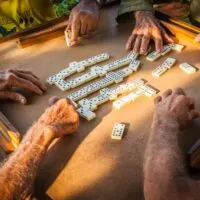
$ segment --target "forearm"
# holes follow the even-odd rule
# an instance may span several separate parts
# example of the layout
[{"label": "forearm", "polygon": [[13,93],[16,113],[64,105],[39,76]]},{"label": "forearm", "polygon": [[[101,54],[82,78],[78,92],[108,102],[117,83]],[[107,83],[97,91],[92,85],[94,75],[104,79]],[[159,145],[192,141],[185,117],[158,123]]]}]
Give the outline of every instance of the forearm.
[{"label": "forearm", "polygon": [[25,199],[26,195],[31,191],[37,172],[39,165],[45,154],[50,144],[54,138],[54,135],[51,130],[40,124],[36,123],[27,133],[21,144],[19,148],[9,159],[3,166],[0,171],[0,200],[19,199]]},{"label": "forearm", "polygon": [[[146,200],[171,199],[184,199],[180,197],[183,195],[185,199],[184,193],[186,193],[190,187],[188,186],[191,184],[187,173],[183,154],[179,146],[178,137],[180,135],[180,131],[178,123],[175,119],[167,119],[161,120],[157,118],[153,121],[152,130],[148,143],[147,150],[145,158],[144,175],[145,176],[144,183],[144,189]],[[180,193],[179,191],[183,191]]]}]

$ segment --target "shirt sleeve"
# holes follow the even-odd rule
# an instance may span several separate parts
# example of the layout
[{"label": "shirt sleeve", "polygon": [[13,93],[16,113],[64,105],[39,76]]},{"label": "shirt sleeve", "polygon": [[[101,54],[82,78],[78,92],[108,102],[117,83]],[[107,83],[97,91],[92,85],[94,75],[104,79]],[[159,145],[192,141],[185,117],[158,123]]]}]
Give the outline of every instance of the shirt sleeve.
[{"label": "shirt sleeve", "polygon": [[[133,15],[132,13],[135,11],[153,11],[153,0],[122,0],[120,6],[118,15],[117,20],[119,21],[124,18],[125,20],[125,16],[129,16],[131,12],[132,17]],[[127,18],[127,19],[131,17],[130,16],[128,17]]]}]

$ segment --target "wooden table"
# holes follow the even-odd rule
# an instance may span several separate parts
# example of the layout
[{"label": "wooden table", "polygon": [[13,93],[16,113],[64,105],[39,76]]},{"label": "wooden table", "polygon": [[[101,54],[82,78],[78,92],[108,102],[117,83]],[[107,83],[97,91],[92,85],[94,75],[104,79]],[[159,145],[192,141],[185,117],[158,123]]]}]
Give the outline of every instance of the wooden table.
[{"label": "wooden table", "polygon": [[[154,107],[153,100],[144,97],[118,111],[113,109],[111,103],[104,104],[97,110],[97,118],[90,122],[81,120],[79,131],[75,134],[58,140],[52,145],[41,167],[36,183],[36,191],[37,195],[40,199],[71,200],[130,200],[132,199],[143,200],[143,177],[142,172],[143,158],[150,129],[152,120],[152,115]],[[44,81],[49,76],[67,66],[69,62],[86,58],[97,54],[101,52],[106,52],[113,56],[112,60],[120,58],[126,55],[124,47],[132,28],[132,24],[117,25],[115,21],[117,13],[117,7],[102,10],[102,16],[98,35],[92,40],[83,42],[82,45],[73,48],[69,48],[65,45],[64,36],[40,45],[36,45],[25,49],[17,49],[13,43],[8,43],[1,46],[0,51],[0,65],[1,69],[14,68],[22,68],[33,71]],[[143,56],[141,58],[143,64],[141,69],[125,80],[128,81],[141,77],[147,80],[162,92],[168,88],[183,87],[188,95],[192,96],[196,100],[198,109],[200,110],[200,95],[199,91],[200,79],[200,72],[193,75],[188,75],[181,71],[177,66],[173,68],[162,77],[158,79],[152,77],[151,72],[153,68],[163,61],[166,57],[161,58],[156,62],[147,62]],[[68,94],[54,87],[49,86],[46,94],[42,96],[33,96],[29,98],[28,105],[24,106],[16,103],[3,103],[1,107],[2,111],[23,135],[31,125],[43,112],[47,104],[48,98],[54,95],[64,97]],[[188,40],[183,39],[179,42],[187,46],[185,50],[181,53],[172,52],[168,55],[177,58],[178,63],[187,62],[200,67],[200,52],[195,45]],[[181,139],[181,144],[185,151],[199,137],[200,123],[199,119],[186,131],[187,133]],[[117,141],[111,140],[110,136],[114,122],[124,122],[130,124],[128,133],[122,141]]]}]

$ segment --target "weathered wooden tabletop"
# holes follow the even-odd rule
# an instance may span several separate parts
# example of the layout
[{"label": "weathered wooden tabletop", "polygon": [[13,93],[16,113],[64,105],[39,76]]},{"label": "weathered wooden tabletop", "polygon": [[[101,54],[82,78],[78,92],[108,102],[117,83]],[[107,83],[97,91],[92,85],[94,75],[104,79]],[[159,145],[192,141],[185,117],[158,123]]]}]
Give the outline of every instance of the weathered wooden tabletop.
[{"label": "weathered wooden tabletop", "polygon": [[[90,122],[81,119],[79,131],[75,134],[58,140],[52,145],[41,167],[36,183],[36,193],[39,199],[72,200],[130,200],[134,199],[143,200],[143,194],[142,187],[143,179],[142,170],[144,153],[151,125],[154,106],[153,100],[143,97],[120,110],[116,110],[112,109],[112,102],[101,106],[97,111],[97,118]],[[133,26],[132,24],[125,24],[117,25],[115,21],[117,14],[117,6],[102,10],[100,27],[97,36],[89,41],[85,41],[79,46],[72,48],[67,48],[63,37],[58,38],[51,41],[24,49],[17,49],[14,43],[7,43],[0,46],[0,69],[15,68],[22,68],[31,70],[39,76],[44,82],[48,76],[68,66],[69,62],[77,60],[78,61],[102,52],[106,52],[112,55],[112,60],[120,58],[126,55],[124,47]],[[128,81],[141,77],[147,80],[162,92],[168,88],[183,87],[189,95],[193,97],[197,103],[197,107],[200,111],[200,94],[199,90],[200,80],[200,72],[193,75],[188,75],[181,71],[177,65],[159,79],[153,78],[151,74],[152,69],[164,60],[168,55],[155,62],[149,62],[143,57],[141,57],[142,65],[141,69],[125,80]],[[1,110],[23,135],[31,125],[43,112],[47,104],[48,98],[54,95],[65,97],[68,92],[63,92],[55,87],[49,86],[46,94],[42,96],[30,96],[28,105],[24,106],[16,103],[6,102],[1,105]],[[169,56],[177,58],[178,63],[187,62],[200,67],[200,52],[195,45],[188,40],[183,39],[179,41],[186,46],[185,50],[180,53],[171,52]],[[195,124],[191,126],[181,140],[181,144],[185,150],[199,137],[200,120],[197,120]],[[128,133],[122,141],[117,141],[111,140],[110,136],[114,122],[124,122],[130,124]]]}]

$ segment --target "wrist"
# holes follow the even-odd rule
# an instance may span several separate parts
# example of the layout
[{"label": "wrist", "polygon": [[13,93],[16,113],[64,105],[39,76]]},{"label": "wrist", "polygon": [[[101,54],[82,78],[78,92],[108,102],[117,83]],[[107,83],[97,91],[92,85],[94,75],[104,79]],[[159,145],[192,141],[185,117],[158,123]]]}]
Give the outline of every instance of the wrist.
[{"label": "wrist", "polygon": [[93,4],[94,6],[94,4],[100,9],[102,6],[102,0],[83,0],[80,2],[84,2],[82,3],[89,5],[89,4]]},{"label": "wrist", "polygon": [[156,114],[154,115],[153,124],[153,128],[170,129],[180,129],[181,127],[178,119],[172,115],[168,116],[163,115],[161,116]]},{"label": "wrist", "polygon": [[29,141],[32,145],[34,143],[38,145],[44,146],[45,147],[50,145],[51,143],[55,138],[55,134],[52,128],[39,122],[36,122],[31,128],[28,132],[27,136],[28,135],[30,134],[31,138],[30,136]]},{"label": "wrist", "polygon": [[136,19],[141,18],[139,17],[150,16],[154,16],[154,12],[153,11],[145,10],[143,11],[135,11],[134,14]]}]

